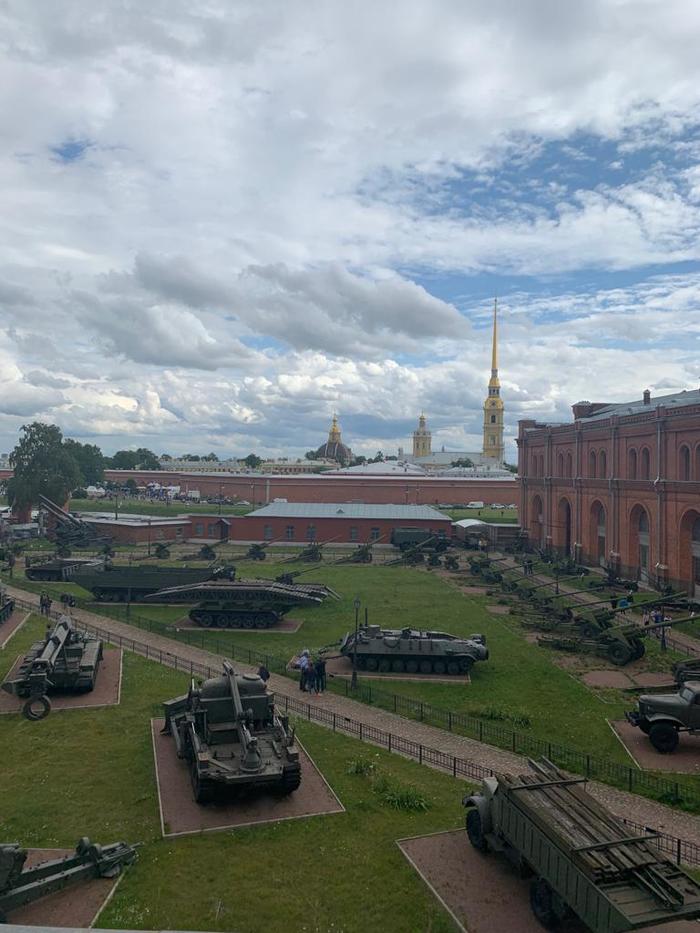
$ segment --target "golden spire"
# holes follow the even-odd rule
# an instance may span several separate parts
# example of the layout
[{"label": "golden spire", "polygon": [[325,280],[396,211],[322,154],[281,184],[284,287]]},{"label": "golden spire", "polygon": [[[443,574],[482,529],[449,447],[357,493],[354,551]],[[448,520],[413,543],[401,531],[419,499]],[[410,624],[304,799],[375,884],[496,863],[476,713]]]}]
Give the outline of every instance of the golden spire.
[{"label": "golden spire", "polygon": [[492,350],[492,359],[491,376],[497,378],[498,374],[497,353],[497,297],[494,300],[493,327]]},{"label": "golden spire", "polygon": [[339,427],[337,417],[337,415],[334,411],[333,415],[331,428],[330,428],[328,441],[330,444],[334,444],[341,443],[341,432]]}]

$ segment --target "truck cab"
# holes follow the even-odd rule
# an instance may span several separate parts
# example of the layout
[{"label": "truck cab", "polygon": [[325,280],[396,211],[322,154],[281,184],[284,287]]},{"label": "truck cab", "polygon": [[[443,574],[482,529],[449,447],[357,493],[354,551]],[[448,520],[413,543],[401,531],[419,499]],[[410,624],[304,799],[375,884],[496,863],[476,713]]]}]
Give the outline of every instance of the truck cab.
[{"label": "truck cab", "polygon": [[626,718],[630,724],[641,729],[649,738],[653,746],[659,753],[666,754],[673,752],[677,747],[681,730],[690,734],[700,734],[700,679],[684,683],[676,694],[646,694],[639,697],[637,710],[626,713]]}]

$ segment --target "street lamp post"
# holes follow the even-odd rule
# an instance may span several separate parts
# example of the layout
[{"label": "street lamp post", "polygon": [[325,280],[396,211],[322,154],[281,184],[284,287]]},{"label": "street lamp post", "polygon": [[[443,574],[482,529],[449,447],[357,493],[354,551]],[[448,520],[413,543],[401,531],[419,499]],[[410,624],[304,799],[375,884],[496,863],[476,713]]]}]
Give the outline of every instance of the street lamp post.
[{"label": "street lamp post", "polygon": [[353,604],[355,611],[355,638],[353,646],[353,665],[351,683],[351,689],[354,691],[357,687],[357,647],[359,623],[359,612],[361,604],[359,597],[355,597]]}]

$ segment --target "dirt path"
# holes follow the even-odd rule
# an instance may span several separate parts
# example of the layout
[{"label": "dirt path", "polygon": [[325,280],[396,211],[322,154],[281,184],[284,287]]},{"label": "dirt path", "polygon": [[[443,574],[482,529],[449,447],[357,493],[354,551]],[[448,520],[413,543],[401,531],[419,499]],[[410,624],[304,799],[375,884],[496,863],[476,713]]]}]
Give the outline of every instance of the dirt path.
[{"label": "dirt path", "polygon": [[[375,728],[452,756],[457,756],[485,768],[501,771],[528,770],[525,758],[456,734],[388,712],[336,694],[326,693],[320,697],[307,698],[311,705],[320,707],[340,720],[346,718]],[[618,815],[700,846],[700,817],[673,809],[657,802],[591,780],[588,785],[590,792]],[[110,618],[83,610],[73,609],[73,617],[110,633],[113,637],[134,640],[148,647],[148,657],[172,667],[174,658],[218,668],[223,656],[137,628]],[[278,696],[288,696],[298,701],[307,699],[299,690],[297,682],[278,675],[271,675],[270,686]],[[13,595],[38,607],[38,597],[25,591],[7,587]],[[251,672],[255,669],[236,660],[236,666],[243,672]],[[365,740],[371,741],[371,736],[365,735]]]}]

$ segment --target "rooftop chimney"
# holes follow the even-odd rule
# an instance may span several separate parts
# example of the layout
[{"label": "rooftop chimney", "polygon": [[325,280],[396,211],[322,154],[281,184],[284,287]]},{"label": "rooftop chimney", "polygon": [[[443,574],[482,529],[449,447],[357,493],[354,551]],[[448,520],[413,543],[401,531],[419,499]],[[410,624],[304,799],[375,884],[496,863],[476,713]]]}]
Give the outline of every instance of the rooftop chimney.
[{"label": "rooftop chimney", "polygon": [[651,401],[651,394],[649,389],[645,389],[643,395],[643,404],[646,405],[650,405]]}]

